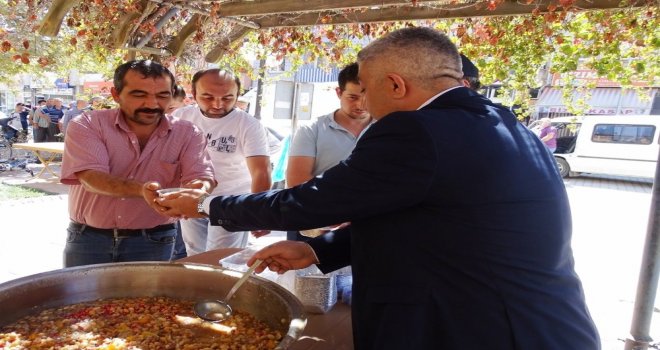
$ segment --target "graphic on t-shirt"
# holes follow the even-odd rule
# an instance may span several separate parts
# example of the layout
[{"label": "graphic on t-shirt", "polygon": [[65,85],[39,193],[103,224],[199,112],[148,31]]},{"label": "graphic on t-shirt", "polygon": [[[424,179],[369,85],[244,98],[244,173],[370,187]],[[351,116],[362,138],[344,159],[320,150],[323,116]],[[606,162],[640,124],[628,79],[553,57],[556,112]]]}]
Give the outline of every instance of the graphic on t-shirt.
[{"label": "graphic on t-shirt", "polygon": [[213,135],[208,133],[207,135],[208,148],[217,152],[226,153],[235,153],[237,149],[237,139],[233,135],[227,136],[221,136],[216,139],[212,139]]}]

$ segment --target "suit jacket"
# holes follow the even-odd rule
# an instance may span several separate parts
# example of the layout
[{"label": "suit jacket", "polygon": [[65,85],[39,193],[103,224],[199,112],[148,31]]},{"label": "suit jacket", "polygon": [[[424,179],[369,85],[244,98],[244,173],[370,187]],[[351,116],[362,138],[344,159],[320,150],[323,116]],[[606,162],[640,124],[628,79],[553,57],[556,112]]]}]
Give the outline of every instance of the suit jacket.
[{"label": "suit jacket", "polygon": [[353,321],[355,346],[359,349],[573,349],[577,350],[600,349],[599,337],[587,309],[581,284],[575,272],[571,246],[571,216],[566,192],[552,156],[538,138],[518,121],[510,111],[465,88],[447,91],[421,110],[393,113],[376,122],[363,136],[348,159],[305,184],[287,190],[213,199],[211,206],[210,221],[233,230],[270,229],[306,229],[350,221],[350,228],[311,241],[324,273],[351,263],[353,269]]}]

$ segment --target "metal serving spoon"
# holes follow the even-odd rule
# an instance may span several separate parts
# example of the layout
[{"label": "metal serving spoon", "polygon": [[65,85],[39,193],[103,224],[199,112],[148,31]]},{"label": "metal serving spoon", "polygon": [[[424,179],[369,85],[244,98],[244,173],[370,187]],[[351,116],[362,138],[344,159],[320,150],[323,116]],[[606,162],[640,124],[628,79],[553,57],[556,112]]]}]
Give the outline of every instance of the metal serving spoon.
[{"label": "metal serving spoon", "polygon": [[197,316],[207,321],[216,322],[224,320],[232,315],[233,311],[228,303],[231,298],[239,288],[262,262],[263,261],[258,259],[244,274],[234,285],[232,288],[222,300],[205,300],[197,302],[194,307],[194,310]]}]

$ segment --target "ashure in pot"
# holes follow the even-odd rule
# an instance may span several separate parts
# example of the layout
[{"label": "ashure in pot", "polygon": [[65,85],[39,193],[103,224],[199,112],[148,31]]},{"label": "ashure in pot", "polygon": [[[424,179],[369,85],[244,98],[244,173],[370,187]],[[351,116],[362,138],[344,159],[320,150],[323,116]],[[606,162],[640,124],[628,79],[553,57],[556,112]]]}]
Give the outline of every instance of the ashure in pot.
[{"label": "ashure in pot", "polygon": [[[29,276],[7,282],[0,285],[0,326],[9,324],[25,316],[47,308],[57,307],[101,299],[116,298],[162,296],[185,300],[210,299],[225,295],[241,275],[237,272],[207,265],[158,262],[132,262],[126,263],[104,264],[74,267]],[[275,329],[286,335],[276,349],[286,349],[301,336],[306,323],[302,305],[290,292],[275,283],[256,276],[251,276],[232,299],[232,307],[251,314]]]}]

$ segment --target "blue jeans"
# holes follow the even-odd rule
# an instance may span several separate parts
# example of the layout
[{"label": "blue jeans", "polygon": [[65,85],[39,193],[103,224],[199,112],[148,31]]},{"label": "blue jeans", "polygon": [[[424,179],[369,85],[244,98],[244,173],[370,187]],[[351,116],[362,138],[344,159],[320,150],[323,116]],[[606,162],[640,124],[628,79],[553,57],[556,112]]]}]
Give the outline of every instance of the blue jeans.
[{"label": "blue jeans", "polygon": [[156,232],[147,232],[143,229],[141,234],[133,236],[116,236],[82,224],[71,222],[67,230],[68,234],[64,252],[64,267],[68,267],[93,264],[134,261],[170,261],[172,257],[175,243],[176,232],[175,228],[160,230]]},{"label": "blue jeans", "polygon": [[182,236],[181,227],[180,221],[177,221],[176,226],[177,235],[176,236],[174,251],[173,253],[172,260],[176,260],[187,257],[187,253],[184,241]]},{"label": "blue jeans", "polygon": [[202,253],[206,251],[223,248],[245,248],[248,242],[249,232],[229,232],[220,226],[210,225],[208,218],[196,218],[194,219],[188,219],[180,220],[183,238],[188,256],[190,256]]}]

